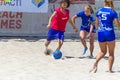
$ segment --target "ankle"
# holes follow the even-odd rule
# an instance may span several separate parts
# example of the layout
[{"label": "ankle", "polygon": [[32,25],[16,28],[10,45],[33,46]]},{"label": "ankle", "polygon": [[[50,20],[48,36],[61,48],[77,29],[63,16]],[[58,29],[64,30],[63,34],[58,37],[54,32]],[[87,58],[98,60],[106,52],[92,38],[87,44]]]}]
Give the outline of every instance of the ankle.
[{"label": "ankle", "polygon": [[48,48],[48,46],[45,46],[46,51]]},{"label": "ankle", "polygon": [[93,56],[93,54],[90,54],[90,56]]},{"label": "ankle", "polygon": [[107,71],[110,73],[115,73],[111,70]]}]

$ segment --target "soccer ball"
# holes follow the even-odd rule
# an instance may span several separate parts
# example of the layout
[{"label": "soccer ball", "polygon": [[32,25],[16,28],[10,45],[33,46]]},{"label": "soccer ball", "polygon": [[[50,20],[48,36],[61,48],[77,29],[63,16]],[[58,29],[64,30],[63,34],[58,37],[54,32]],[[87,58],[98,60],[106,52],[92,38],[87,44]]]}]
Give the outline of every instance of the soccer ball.
[{"label": "soccer ball", "polygon": [[59,50],[55,50],[53,53],[54,60],[55,59],[60,59],[62,56],[62,52]]}]

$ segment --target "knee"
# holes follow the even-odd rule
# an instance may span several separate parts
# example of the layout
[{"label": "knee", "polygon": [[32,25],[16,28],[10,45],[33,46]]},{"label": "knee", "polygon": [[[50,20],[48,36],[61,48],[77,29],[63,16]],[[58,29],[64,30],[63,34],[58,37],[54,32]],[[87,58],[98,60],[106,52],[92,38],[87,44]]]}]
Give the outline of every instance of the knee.
[{"label": "knee", "polygon": [[112,53],[109,54],[110,57],[114,57],[114,54]]},{"label": "knee", "polygon": [[63,44],[63,42],[60,42],[59,45],[62,46]]},{"label": "knee", "polygon": [[90,42],[90,46],[94,46],[94,42]]},{"label": "knee", "polygon": [[109,55],[109,59],[114,59],[114,55]]},{"label": "knee", "polygon": [[80,39],[83,40],[86,38],[81,36],[80,35]]},{"label": "knee", "polygon": [[50,44],[50,41],[46,41],[44,45],[47,46]]},{"label": "knee", "polygon": [[63,45],[63,41],[60,45],[62,46]]},{"label": "knee", "polygon": [[105,55],[107,52],[108,51],[100,51]]}]

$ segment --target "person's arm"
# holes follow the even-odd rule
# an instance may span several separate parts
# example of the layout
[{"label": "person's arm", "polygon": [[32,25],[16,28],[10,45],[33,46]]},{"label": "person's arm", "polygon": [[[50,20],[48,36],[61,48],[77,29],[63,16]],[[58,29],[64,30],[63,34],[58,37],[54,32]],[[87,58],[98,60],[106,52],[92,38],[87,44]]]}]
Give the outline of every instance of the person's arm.
[{"label": "person's arm", "polygon": [[95,23],[95,19],[94,14],[91,14],[92,16],[91,20],[92,18],[91,22],[92,21],[90,25],[90,29],[89,33],[91,36]]},{"label": "person's arm", "polygon": [[[72,18],[72,20],[70,20],[70,24],[71,22],[75,27],[75,19],[79,17],[76,15],[75,14]],[[77,28],[72,28],[76,30],[73,31],[78,32]]]},{"label": "person's arm", "polygon": [[90,30],[87,36],[87,38],[90,38],[93,30],[94,25],[94,21],[92,24],[91,22],[90,29]]},{"label": "person's arm", "polygon": [[75,25],[72,21],[71,19],[68,20],[69,22],[72,26],[75,32],[79,32],[78,31]]},{"label": "person's arm", "polygon": [[119,28],[120,28],[120,23],[118,19],[116,17],[114,20],[115,25]]},{"label": "person's arm", "polygon": [[76,15],[75,14],[72,18],[72,23],[75,24],[75,19],[79,17]]},{"label": "person's arm", "polygon": [[96,25],[98,28],[99,24],[99,20],[96,16]]},{"label": "person's arm", "polygon": [[51,23],[53,18],[57,13],[55,10],[54,12],[50,17],[48,23],[47,28],[50,28]]},{"label": "person's arm", "polygon": [[91,34],[93,30],[94,25],[94,21],[92,24],[91,22],[90,28],[90,32],[89,33]]}]

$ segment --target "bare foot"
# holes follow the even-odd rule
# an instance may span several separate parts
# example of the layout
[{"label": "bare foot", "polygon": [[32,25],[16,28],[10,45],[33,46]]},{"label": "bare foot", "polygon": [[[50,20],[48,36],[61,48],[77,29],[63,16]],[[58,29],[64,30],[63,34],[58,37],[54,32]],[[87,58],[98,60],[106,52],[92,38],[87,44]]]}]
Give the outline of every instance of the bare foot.
[{"label": "bare foot", "polygon": [[92,69],[88,72],[92,73],[90,72],[96,73],[97,71],[97,63],[94,63],[93,69]]},{"label": "bare foot", "polygon": [[115,71],[110,71],[112,70],[106,72],[112,73],[115,73]]}]

